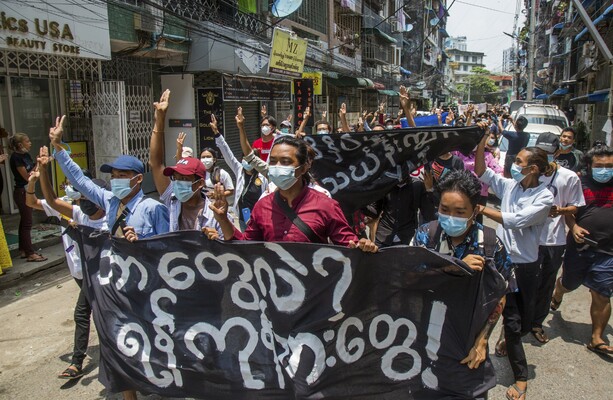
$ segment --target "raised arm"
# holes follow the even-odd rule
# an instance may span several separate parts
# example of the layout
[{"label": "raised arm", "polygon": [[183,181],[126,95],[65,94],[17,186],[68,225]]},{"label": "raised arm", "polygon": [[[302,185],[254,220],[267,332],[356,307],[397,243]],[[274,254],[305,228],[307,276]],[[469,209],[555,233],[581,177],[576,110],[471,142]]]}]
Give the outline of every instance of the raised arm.
[{"label": "raised arm", "polygon": [[240,161],[238,161],[225,140],[225,138],[220,134],[217,126],[217,122],[214,114],[212,114],[210,126],[215,136],[215,142],[226,163],[228,164],[237,178],[242,174],[242,165]]},{"label": "raised arm", "polygon": [[474,106],[473,104],[469,104],[468,106],[466,118],[466,126],[470,126],[472,122],[474,111]]},{"label": "raised arm", "polygon": [[400,86],[399,93],[400,103],[404,113],[406,116],[408,125],[413,128],[416,127],[413,115],[410,109],[410,97],[408,91],[405,86]]},{"label": "raised arm", "polygon": [[346,116],[347,110],[346,103],[342,103],[339,111],[339,115],[341,123],[341,128],[343,132],[349,132],[350,128],[348,124]]},{"label": "raised arm", "polygon": [[39,178],[39,170],[33,170],[30,174],[28,178],[28,184],[26,187],[26,205],[31,208],[39,210],[44,211],[41,201],[36,196],[35,189],[36,191],[36,183]]},{"label": "raised arm", "polygon": [[63,215],[69,218],[73,219],[73,208],[71,204],[58,198],[57,195],[53,189],[49,175],[48,168],[50,161],[48,147],[44,146],[40,148],[38,160],[39,167],[41,188],[46,201],[49,206]]},{"label": "raised arm", "polygon": [[55,150],[55,159],[67,178],[78,191],[101,208],[106,209],[105,202],[105,190],[101,188],[84,175],[79,165],[75,163],[61,145],[65,115],[61,117],[57,117],[55,126],[50,128],[49,137],[51,143]]},{"label": "raised arm", "polygon": [[475,162],[474,171],[477,176],[480,177],[484,174],[486,170],[485,151],[485,146],[489,137],[489,131],[484,127],[486,131],[481,140],[477,148],[475,156]]},{"label": "raised arm", "polygon": [[183,132],[179,132],[176,142],[176,149],[175,160],[179,160],[182,158],[184,141],[187,135]]},{"label": "raised arm", "polygon": [[[239,135],[241,147],[244,156],[246,156],[253,152],[253,150],[248,140],[244,127],[244,123],[245,119],[242,111],[242,107],[238,107],[237,112],[237,116],[236,114],[235,118],[239,131]],[[263,110],[265,111],[265,106],[263,106]]]},{"label": "raised arm", "polygon": [[170,97],[170,90],[166,89],[162,94],[159,101],[153,104],[154,110],[155,122],[150,141],[149,164],[151,168],[153,179],[156,189],[161,196],[164,193],[170,184],[170,177],[164,176],[163,171],[165,167],[164,162],[164,139],[165,119]]},{"label": "raised arm", "polygon": [[303,119],[297,131],[296,132],[296,137],[302,138],[307,134],[304,132],[304,128],[305,128],[309,118],[310,118],[311,113],[310,111],[310,107],[306,107],[303,114]]}]

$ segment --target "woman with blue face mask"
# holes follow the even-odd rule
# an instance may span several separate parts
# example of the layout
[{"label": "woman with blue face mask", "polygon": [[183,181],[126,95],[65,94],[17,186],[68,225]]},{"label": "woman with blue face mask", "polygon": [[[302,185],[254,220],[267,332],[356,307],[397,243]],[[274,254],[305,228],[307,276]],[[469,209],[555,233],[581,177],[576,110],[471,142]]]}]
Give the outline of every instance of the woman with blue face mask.
[{"label": "woman with blue face mask", "polygon": [[523,400],[526,396],[528,373],[527,361],[520,338],[531,331],[535,317],[539,275],[540,274],[539,247],[541,233],[554,202],[554,196],[545,184],[540,183],[539,179],[542,175],[551,176],[554,170],[548,159],[546,151],[535,147],[527,147],[520,150],[510,167],[511,178],[505,178],[486,167],[484,151],[488,139],[487,126],[479,123],[486,133],[478,147],[475,159],[475,172],[481,181],[489,185],[496,196],[501,199],[501,210],[482,206],[479,212],[498,223],[497,234],[501,239],[516,267],[515,272],[519,291],[508,294],[504,311],[504,340],[499,340],[496,346],[496,354],[501,356],[508,355],[515,379],[515,383],[509,387],[506,394],[508,399],[514,400],[518,399]]},{"label": "woman with blue face mask", "polygon": [[[507,283],[507,291],[513,291],[515,287],[514,267],[501,241],[497,237],[492,228],[485,227],[474,220],[480,209],[479,203],[482,183],[468,170],[454,170],[439,182],[438,186],[441,192],[441,196],[438,211],[438,220],[422,225],[416,232],[412,245],[421,246],[462,261],[477,273],[491,274],[499,273]],[[488,340],[504,308],[505,297],[502,297],[497,305],[491,312],[482,330],[476,338],[473,346],[466,357],[459,362],[471,369],[476,369],[489,358]],[[491,363],[487,362],[482,373],[475,373],[475,379],[480,379],[485,392],[474,394],[479,398],[486,398],[488,388],[485,382],[495,382],[495,375]]]}]

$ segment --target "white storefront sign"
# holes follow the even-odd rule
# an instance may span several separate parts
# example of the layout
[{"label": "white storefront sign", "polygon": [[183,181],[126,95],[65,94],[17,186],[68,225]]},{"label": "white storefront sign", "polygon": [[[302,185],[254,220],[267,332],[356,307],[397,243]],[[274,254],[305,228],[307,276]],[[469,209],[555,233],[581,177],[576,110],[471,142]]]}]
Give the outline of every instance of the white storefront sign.
[{"label": "white storefront sign", "polygon": [[67,56],[109,60],[111,55],[107,7],[106,3],[78,2],[81,4],[72,3],[61,0],[30,1],[1,0],[0,5],[0,49],[33,52]]}]

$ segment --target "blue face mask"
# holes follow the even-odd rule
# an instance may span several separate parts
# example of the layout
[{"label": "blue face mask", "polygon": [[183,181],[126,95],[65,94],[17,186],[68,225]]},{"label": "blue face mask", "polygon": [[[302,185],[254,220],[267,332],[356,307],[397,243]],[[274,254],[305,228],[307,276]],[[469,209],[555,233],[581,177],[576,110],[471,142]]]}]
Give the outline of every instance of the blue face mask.
[{"label": "blue face mask", "polygon": [[601,168],[592,168],[592,176],[595,181],[601,183],[607,183],[612,179],[613,175],[613,168],[608,168],[605,167]]},{"label": "blue face mask", "polygon": [[452,237],[456,237],[460,236],[465,233],[468,228],[468,224],[469,218],[456,217],[444,214],[438,213],[438,220],[441,227],[448,236]]},{"label": "blue face mask", "polygon": [[572,148],[573,145],[572,144],[568,145],[564,145],[560,143],[559,145],[560,149],[564,150],[568,150],[568,149]]},{"label": "blue face mask", "polygon": [[253,170],[253,166],[244,160],[243,159],[241,163],[243,168],[247,171],[249,171]]},{"label": "blue face mask", "polygon": [[523,168],[520,166],[514,163],[511,167],[510,169],[511,175],[513,179],[520,183],[524,180],[527,175],[523,175],[522,172]]},{"label": "blue face mask", "polygon": [[81,198],[81,193],[75,190],[74,189],[72,186],[68,185],[65,188],[65,190],[66,196],[72,200],[77,200]]},{"label": "blue face mask", "polygon": [[286,190],[293,186],[297,182],[298,178],[295,175],[295,170],[300,167],[287,166],[275,165],[269,167],[269,172],[268,172],[270,180],[281,190]]},{"label": "blue face mask", "polygon": [[130,194],[133,188],[130,184],[132,179],[127,178],[123,179],[116,178],[110,180],[111,186],[111,190],[114,196],[120,199],[123,199]]},{"label": "blue face mask", "polygon": [[319,130],[318,132],[317,130],[317,135],[326,135],[330,133],[326,130]]},{"label": "blue face mask", "polygon": [[173,181],[173,190],[174,194],[179,201],[183,203],[189,200],[194,195],[195,191],[192,190],[192,186],[193,182],[185,181]]},{"label": "blue face mask", "polygon": [[281,133],[285,134],[289,134],[290,133],[289,131],[289,127],[283,127],[280,129]]}]

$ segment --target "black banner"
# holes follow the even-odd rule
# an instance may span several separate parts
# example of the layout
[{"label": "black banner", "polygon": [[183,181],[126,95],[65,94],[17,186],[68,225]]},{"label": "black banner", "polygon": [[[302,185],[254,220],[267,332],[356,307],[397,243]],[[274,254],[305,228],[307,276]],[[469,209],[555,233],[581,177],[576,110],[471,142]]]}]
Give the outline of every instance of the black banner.
[{"label": "black banner", "polygon": [[199,149],[194,149],[195,156],[199,158],[200,151],[205,148],[217,148],[215,141],[214,134],[210,126],[211,119],[211,115],[214,114],[216,118],[219,131],[223,136],[224,132],[223,109],[223,103],[222,90],[219,88],[197,88],[198,121]]},{"label": "black banner", "polygon": [[461,262],[455,262],[423,248],[399,246],[384,249],[376,254],[366,254],[357,249],[300,243],[220,242],[208,240],[198,231],[182,231],[131,243],[80,226],[82,254],[86,265],[84,290],[91,301],[100,343],[100,381],[112,392],[130,389],[172,397],[191,397],[211,399],[318,399],[424,399],[471,398],[496,385],[492,367],[488,360],[474,371],[460,364],[505,289],[505,283],[494,269],[475,274]]},{"label": "black banner", "polygon": [[228,75],[224,74],[222,77],[223,81],[223,92],[224,100],[283,101],[290,101],[290,81],[267,79],[268,78],[247,77],[232,75]]},{"label": "black banner", "polygon": [[303,120],[303,117],[306,107],[310,107],[311,114],[307,122],[306,127],[313,127],[314,121],[313,92],[314,88],[312,79],[296,79],[293,81],[294,95],[294,116],[295,126],[299,127]]},{"label": "black banner", "polygon": [[432,127],[420,127],[390,131],[375,131],[337,135],[307,135],[305,139],[315,151],[316,157],[311,169],[318,182],[329,191],[340,204],[344,211],[348,213],[378,200],[396,185],[409,177],[411,172],[427,162],[448,151],[459,150],[467,155],[479,143],[484,131],[477,127],[450,128]]}]

